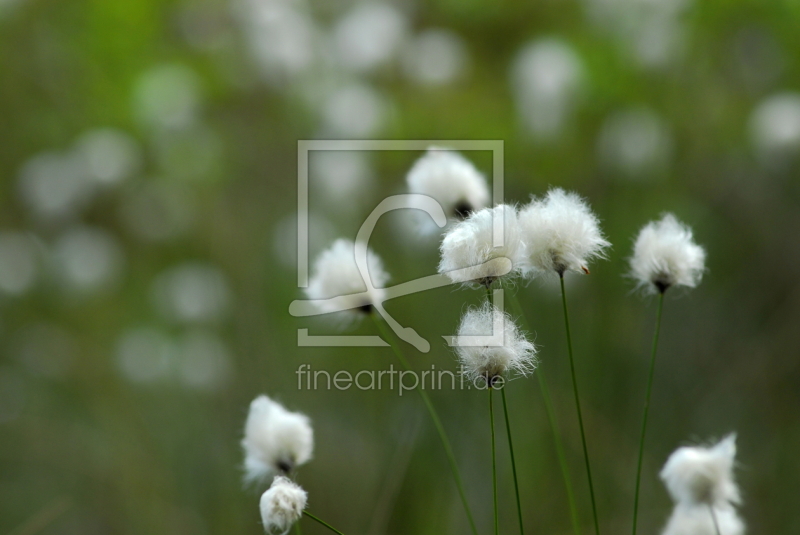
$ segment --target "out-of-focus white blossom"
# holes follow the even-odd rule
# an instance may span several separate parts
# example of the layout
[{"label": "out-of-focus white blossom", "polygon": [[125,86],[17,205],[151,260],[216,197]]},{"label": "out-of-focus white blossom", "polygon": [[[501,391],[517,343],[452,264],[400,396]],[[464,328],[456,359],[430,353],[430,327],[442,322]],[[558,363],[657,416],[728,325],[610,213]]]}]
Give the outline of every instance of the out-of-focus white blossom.
[{"label": "out-of-focus white blossom", "polygon": [[465,44],[459,36],[451,31],[443,29],[430,29],[422,32],[409,42],[402,55],[404,71],[409,78],[420,85],[431,86],[437,86],[446,84],[455,80],[461,76],[467,67],[468,57]]},{"label": "out-of-focus white blossom", "polygon": [[124,132],[111,128],[98,128],[90,131],[81,136],[77,143],[76,150],[85,160],[88,175],[97,183],[104,186],[110,186],[118,184],[132,177],[139,171],[142,164],[142,158],[139,147],[133,138]]},{"label": "out-of-focus white blossom", "polygon": [[660,220],[650,222],[641,230],[635,242],[633,255],[630,259],[631,276],[637,281],[638,286],[652,292],[658,291],[663,293],[666,289],[675,285],[694,288],[699,282],[705,269],[705,250],[694,242],[691,229],[677,220],[674,215],[667,213]]},{"label": "out-of-focus white blossom", "polygon": [[681,447],[671,454],[660,474],[674,502],[687,505],[702,504],[723,506],[740,503],[740,493],[733,477],[733,470],[736,451],[735,434],[731,434],[712,447],[688,446]]},{"label": "out-of-focus white blossom", "polygon": [[602,164],[614,173],[619,173],[625,178],[636,179],[664,169],[668,163],[672,150],[672,142],[668,127],[658,115],[649,109],[637,108],[622,111],[612,114],[605,120],[598,139],[598,155]]},{"label": "out-of-focus white blossom", "polygon": [[179,323],[213,323],[222,320],[227,314],[232,298],[228,281],[224,273],[215,266],[199,262],[187,262],[164,271],[153,281],[151,294],[155,307],[166,319]]},{"label": "out-of-focus white blossom", "polygon": [[[677,504],[666,526],[661,535],[744,535],[745,531],[744,524],[733,507],[713,507],[714,518],[711,510],[708,506],[689,506]],[[714,524],[715,517],[719,528],[719,533]]]},{"label": "out-of-focus white blossom", "polygon": [[73,219],[88,203],[94,193],[94,185],[89,176],[84,158],[73,151],[60,153],[49,152],[36,155],[23,165],[19,175],[18,186],[21,199],[32,212],[35,217],[45,222],[59,221]]},{"label": "out-of-focus white blossom", "polygon": [[354,211],[355,207],[368,200],[370,194],[374,188],[374,173],[371,162],[369,151],[349,150],[339,151],[323,150],[309,152],[309,177],[311,190],[320,193],[326,201],[326,208],[339,209],[345,213]]},{"label": "out-of-focus white blossom", "polygon": [[[510,316],[487,302],[479,308],[469,308],[462,318],[458,330],[458,336],[455,340],[455,349],[464,373],[472,380],[483,378],[490,384],[499,376],[518,374],[524,376],[532,373],[536,365],[534,344],[527,340]],[[469,345],[463,337],[470,336],[493,336],[499,338],[500,345]]]},{"label": "out-of-focus white blossom", "polygon": [[[472,213],[468,218],[452,227],[445,235],[440,246],[440,262],[438,268],[439,273],[447,275],[455,283],[474,283],[488,286],[498,278],[507,274],[512,277],[521,270],[524,259],[524,247],[521,241],[516,208],[511,205],[499,205],[493,208],[487,208]],[[502,245],[494,247],[494,223],[503,225]],[[511,263],[511,270],[501,262],[487,263],[491,260],[505,258]]]},{"label": "out-of-focus white blossom", "polygon": [[166,64],[157,66],[143,73],[137,82],[134,95],[134,109],[137,118],[143,126],[159,129],[181,129],[189,126],[196,121],[201,102],[200,87],[200,80],[197,74],[187,66],[178,64]]},{"label": "out-of-focus white blossom", "polygon": [[[334,297],[344,297],[349,310],[341,311],[354,319],[364,313],[371,312],[373,303],[383,301],[385,294],[383,288],[389,279],[380,257],[367,248],[366,254],[369,276],[374,288],[367,296],[357,295],[367,291],[367,286],[356,264],[356,254],[362,254],[366,245],[343,239],[338,239],[327,249],[318,256],[314,263],[312,275],[305,291],[307,298],[313,300],[322,300]],[[315,304],[323,314],[337,311],[331,304],[323,301]]]},{"label": "out-of-focus white blossom", "polygon": [[449,218],[464,219],[473,212],[485,208],[490,200],[489,188],[485,178],[470,161],[455,151],[443,148],[432,147],[414,163],[406,178],[410,193],[426,195],[436,200]]},{"label": "out-of-focus white blossom", "polygon": [[391,4],[382,2],[363,2],[355,5],[355,7],[336,23],[333,32],[333,44],[338,61],[345,69],[356,72],[363,72],[371,70],[389,61],[397,52],[405,38],[407,30],[406,16]]},{"label": "out-of-focus white blossom", "polygon": [[288,411],[280,404],[263,395],[254,399],[251,403],[245,426],[244,437],[241,443],[245,454],[245,482],[258,481],[274,474],[288,474],[297,467],[309,461],[313,453],[313,430],[308,417],[303,414]]},{"label": "out-of-focus white blossom", "polygon": [[562,275],[567,271],[589,273],[588,265],[591,260],[604,257],[605,251],[610,245],[601,232],[598,219],[584,200],[575,193],[556,188],[551,190],[541,199],[534,198],[531,202],[520,210],[519,217],[520,236],[525,245],[525,274],[530,277],[551,273]]},{"label": "out-of-focus white blossom", "polygon": [[582,62],[571,46],[561,40],[546,38],[527,44],[517,55],[512,66],[511,81],[517,112],[522,123],[538,140],[547,141],[557,138],[561,133],[570,119],[583,84],[583,69]]},{"label": "out-of-focus white blossom", "polygon": [[299,520],[307,503],[307,494],[300,486],[283,476],[276,476],[268,490],[260,498],[260,509],[264,530],[269,535],[285,535],[289,531],[293,524]]},{"label": "out-of-focus white blossom", "polygon": [[787,92],[771,96],[762,101],[753,111],[750,120],[750,135],[752,143],[762,164],[769,168],[777,168],[783,165],[787,159],[800,153],[800,93]]},{"label": "out-of-focus white blossom", "polygon": [[371,86],[356,82],[337,89],[329,94],[322,105],[323,126],[325,133],[333,136],[357,139],[364,139],[376,134],[383,128],[386,118],[388,106],[384,97]]},{"label": "out-of-focus white blossom", "polygon": [[120,277],[124,264],[124,256],[122,247],[116,237],[107,231],[99,228],[77,227],[66,232],[56,241],[53,251],[53,258],[56,278],[64,285],[67,291],[78,293],[89,293],[111,287]]}]

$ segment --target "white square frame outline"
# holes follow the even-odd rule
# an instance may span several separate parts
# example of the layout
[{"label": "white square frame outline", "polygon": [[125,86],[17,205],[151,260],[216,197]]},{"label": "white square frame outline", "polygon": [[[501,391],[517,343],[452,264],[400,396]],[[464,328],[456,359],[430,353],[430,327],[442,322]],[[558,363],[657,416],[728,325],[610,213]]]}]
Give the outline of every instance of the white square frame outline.
[{"label": "white square frame outline", "polygon": [[[504,199],[504,140],[298,140],[298,209],[297,248],[298,288],[308,288],[309,270],[309,152],[314,151],[426,151],[432,146],[461,151],[490,151],[492,155],[492,168],[491,207]],[[333,335],[317,336],[308,335],[308,328],[299,328],[298,333],[298,346],[389,346],[382,338],[375,336]],[[502,225],[493,225],[493,245],[498,246],[504,242],[504,230]],[[453,345],[453,337],[444,337],[448,344]],[[503,333],[493,333],[494,338]],[[503,302],[501,298],[497,304],[501,306]],[[501,345],[502,340],[494,340]],[[496,294],[503,291],[495,290]]]}]

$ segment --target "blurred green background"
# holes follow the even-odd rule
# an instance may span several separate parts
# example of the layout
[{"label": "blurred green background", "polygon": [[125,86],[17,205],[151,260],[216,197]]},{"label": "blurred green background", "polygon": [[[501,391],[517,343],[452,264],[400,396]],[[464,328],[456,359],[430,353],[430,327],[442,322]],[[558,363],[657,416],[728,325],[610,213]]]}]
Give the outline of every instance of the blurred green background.
[{"label": "blurred green background", "polygon": [[[568,278],[578,369],[603,531],[620,534],[630,527],[637,442],[656,301],[634,294],[625,274],[633,236],[643,224],[669,210],[692,226],[708,253],[708,273],[697,290],[667,295],[642,485],[639,533],[658,533],[672,507],[656,473],[678,445],[738,431],[742,512],[751,533],[798,534],[800,366],[799,206],[800,106],[800,3],[789,0],[547,0],[536,2],[449,0],[382,3],[285,0],[0,0],[0,534],[259,534],[258,489],[242,489],[240,437],[249,400],[263,392],[312,417],[316,435],[316,458],[298,474],[314,512],[349,534],[464,533],[468,528],[438,439],[414,392],[298,390],[295,371],[303,362],[318,370],[385,370],[394,360],[389,349],[297,348],[297,328],[308,327],[313,335],[339,332],[331,323],[291,318],[287,305],[301,295],[296,286],[296,176],[298,139],[503,139],[506,200],[521,202],[553,185],[576,190],[590,201],[614,247],[608,260],[593,264],[591,276]],[[404,175],[420,152],[345,153],[311,157],[311,255],[339,236],[354,238],[360,222],[385,195],[405,191]],[[526,379],[508,385],[527,526],[531,533],[569,534],[568,509],[536,380]],[[554,396],[586,533],[590,518],[557,290],[539,282],[518,286]],[[492,517],[486,399],[475,391],[432,392],[455,447],[480,529],[488,533]],[[433,342],[431,354],[408,353],[415,367],[456,368],[440,336],[453,333],[464,307],[480,301],[482,292],[444,288],[388,303],[392,315]],[[402,213],[383,218],[371,241],[396,283],[436,272],[437,238],[411,232]],[[502,433],[499,442],[502,531],[516,530],[510,469]],[[478,151],[466,155],[489,176],[492,155]],[[368,322],[347,332],[373,334]],[[305,533],[324,532],[304,522]]]}]

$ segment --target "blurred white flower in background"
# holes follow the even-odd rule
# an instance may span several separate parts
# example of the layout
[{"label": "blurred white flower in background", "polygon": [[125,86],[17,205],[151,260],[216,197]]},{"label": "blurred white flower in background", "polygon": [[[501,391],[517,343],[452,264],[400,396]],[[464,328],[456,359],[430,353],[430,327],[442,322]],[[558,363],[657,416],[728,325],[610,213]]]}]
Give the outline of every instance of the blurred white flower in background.
[{"label": "blurred white flower in background", "polygon": [[86,294],[106,289],[117,283],[124,266],[123,248],[116,237],[108,231],[98,228],[80,226],[68,230],[57,239],[53,247],[53,261],[54,275],[69,293]]},{"label": "blurred white flower in background", "polygon": [[463,75],[468,65],[469,59],[465,43],[456,33],[445,29],[429,29],[420,33],[407,43],[402,53],[402,64],[405,72],[409,79],[420,85],[433,86],[443,85],[456,80]]},{"label": "blurred white flower in background", "polygon": [[388,109],[386,99],[371,86],[363,83],[355,82],[344,86],[330,93],[324,101],[322,110],[323,128],[324,133],[334,136],[357,139],[369,138],[377,133],[385,126]]},{"label": "blurred white flower in background", "polygon": [[397,53],[406,37],[408,23],[404,14],[391,4],[379,2],[366,2],[357,4],[333,26],[333,47],[338,63],[349,72],[367,72],[389,62]]},{"label": "blurred white flower in background", "polygon": [[759,159],[766,168],[781,168],[789,161],[800,152],[800,93],[792,92],[786,92],[769,96],[760,102],[753,111],[750,118],[750,138]]},{"label": "blurred white flower in background", "polygon": [[235,12],[243,27],[247,43],[264,79],[269,83],[278,85],[292,80],[312,67],[318,53],[319,31],[308,14],[309,6],[301,0],[243,0],[234,5]]},{"label": "blurred white flower in background", "polygon": [[221,270],[210,264],[199,262],[187,262],[163,271],[152,283],[151,294],[156,310],[167,320],[179,323],[209,323],[218,322],[225,318],[228,313],[232,298],[227,278]]},{"label": "blurred white flower in background", "polygon": [[690,0],[585,0],[586,10],[591,21],[618,40],[625,54],[631,57],[644,67],[655,68],[665,66],[674,60],[682,51],[685,39],[686,29],[682,19],[690,4]]},{"label": "blurred white flower in background", "polygon": [[644,108],[633,108],[611,114],[605,120],[599,135],[597,144],[598,158],[606,168],[624,178],[638,179],[652,175],[653,171],[662,170],[668,165],[672,152],[672,140],[668,126],[661,117],[651,110]]},{"label": "blurred white flower in background", "polygon": [[201,98],[200,77],[189,67],[181,64],[165,64],[156,66],[145,72],[138,79],[135,86],[133,105],[136,118],[145,127],[156,129],[183,129],[196,122],[202,99]]},{"label": "blurred white flower in background", "polygon": [[195,218],[195,204],[192,190],[186,185],[157,180],[148,180],[123,191],[119,209],[119,219],[127,231],[136,238],[144,242],[163,242],[176,238],[191,228]]},{"label": "blurred white flower in background", "polygon": [[368,200],[374,188],[374,172],[369,151],[345,150],[346,151],[312,150],[309,154],[309,188],[313,195],[322,202],[320,204],[326,208],[338,208],[345,212],[354,210],[356,206]]},{"label": "blurred white flower in background", "polygon": [[22,201],[39,221],[48,222],[72,219],[87,205],[94,191],[93,184],[89,177],[86,162],[80,155],[74,152],[46,152],[34,156],[24,164],[20,171],[18,179],[18,190]]},{"label": "blurred white flower in background", "polygon": [[0,291],[8,295],[16,296],[24,294],[32,288],[36,281],[40,270],[41,254],[40,247],[33,235],[18,231],[0,231]]},{"label": "blurred white flower in background", "polygon": [[175,345],[167,334],[155,328],[147,327],[128,329],[118,339],[115,355],[116,364],[121,374],[127,379],[134,383],[151,383],[163,380],[169,377],[177,356],[177,349]]},{"label": "blurred white flower in background", "polygon": [[540,140],[545,141],[558,138],[570,120],[583,85],[584,77],[582,62],[571,46],[565,42],[554,38],[545,38],[527,44],[517,53],[511,68],[511,84],[518,115],[524,127]]},{"label": "blurred white flower in background", "polygon": [[116,185],[132,177],[139,172],[143,164],[141,152],[135,140],[128,134],[120,130],[109,128],[99,128],[87,132],[79,138],[76,144],[76,150],[85,159],[87,175],[99,185],[106,186]]}]

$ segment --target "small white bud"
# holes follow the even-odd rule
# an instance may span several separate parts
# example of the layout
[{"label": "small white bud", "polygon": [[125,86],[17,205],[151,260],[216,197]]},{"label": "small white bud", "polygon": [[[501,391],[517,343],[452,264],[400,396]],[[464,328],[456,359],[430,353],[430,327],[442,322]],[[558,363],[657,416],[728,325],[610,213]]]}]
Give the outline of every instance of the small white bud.
[{"label": "small white bud", "polygon": [[694,288],[700,281],[705,268],[705,250],[694,242],[691,229],[677,220],[673,215],[668,213],[663,216],[661,220],[648,223],[640,232],[635,242],[633,255],[630,260],[631,276],[637,281],[639,286],[653,292],[658,291],[663,292],[668,288],[675,285]]},{"label": "small white bud", "polygon": [[599,226],[598,218],[594,215],[587,203],[577,194],[557,188],[549,190],[543,199],[534,199],[519,211],[520,236],[526,246],[526,275],[530,277],[555,272],[562,276],[565,271],[589,273],[588,264],[590,260],[605,257],[605,251],[611,244],[604,238]]},{"label": "small white bud", "polygon": [[307,503],[307,494],[300,486],[283,476],[276,476],[271,486],[262,496],[260,500],[260,511],[265,532],[270,535],[283,535],[287,533],[293,524],[299,520]]}]

